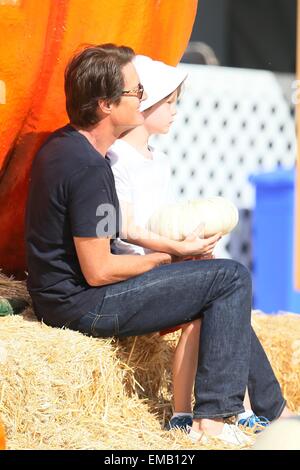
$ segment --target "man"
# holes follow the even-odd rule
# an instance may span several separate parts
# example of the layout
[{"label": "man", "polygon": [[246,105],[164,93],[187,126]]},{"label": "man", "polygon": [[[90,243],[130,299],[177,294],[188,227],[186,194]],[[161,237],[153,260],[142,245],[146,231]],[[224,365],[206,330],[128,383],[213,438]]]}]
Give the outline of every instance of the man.
[{"label": "man", "polygon": [[[247,443],[247,438],[236,426],[225,423],[223,419],[243,412],[243,400],[247,383],[254,412],[271,420],[279,417],[286,405],[279,386],[263,350],[250,325],[251,305],[251,281],[249,273],[243,265],[231,260],[214,260],[188,261],[171,264],[171,256],[165,253],[155,252],[144,256],[114,255],[110,252],[110,242],[120,231],[119,205],[111,169],[105,155],[109,147],[120,135],[144,122],[139,106],[143,96],[143,89],[132,62],[135,53],[129,48],[109,44],[87,48],[73,58],[66,69],[65,80],[66,105],[70,124],[54,132],[39,151],[33,163],[26,217],[26,234],[28,269],[28,287],[37,317],[52,326],[64,326],[97,337],[140,335],[163,330],[202,317],[202,327],[199,359],[195,383],[195,396],[194,419],[191,438],[198,440],[205,437],[204,432],[236,445]],[[205,240],[191,237],[183,242],[187,255],[211,253],[219,239],[218,235]]]}]

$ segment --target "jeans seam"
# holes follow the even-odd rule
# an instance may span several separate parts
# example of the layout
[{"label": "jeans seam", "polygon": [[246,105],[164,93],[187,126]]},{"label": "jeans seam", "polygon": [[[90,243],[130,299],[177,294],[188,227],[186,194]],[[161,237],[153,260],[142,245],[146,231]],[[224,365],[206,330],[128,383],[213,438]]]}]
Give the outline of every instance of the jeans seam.
[{"label": "jeans seam", "polygon": [[283,411],[285,406],[286,406],[286,402],[287,403],[285,399],[284,399],[282,404],[280,408],[279,407],[279,411],[276,414],[274,418],[274,420],[278,419],[281,415]]},{"label": "jeans seam", "polygon": [[118,315],[116,314],[106,314],[108,315],[95,314],[95,317],[92,323],[91,328],[91,333],[95,334],[96,333],[95,329],[96,325],[97,324],[99,319],[102,318],[108,317],[111,318],[113,317],[114,321],[114,332],[112,336],[115,336],[119,334],[119,322]]},{"label": "jeans seam", "polygon": [[114,335],[117,336],[119,335],[119,319],[117,314],[114,314],[115,320],[115,331]]},{"label": "jeans seam", "polygon": [[[167,279],[168,280],[173,280],[178,278],[176,277],[169,277],[171,278],[166,278],[162,281],[162,280],[155,281],[145,284],[144,284],[141,286],[140,286],[126,290],[115,294],[107,295],[106,298],[110,298],[115,297],[119,295],[137,290],[139,290],[143,288],[147,288],[150,286],[161,283]],[[185,276],[180,276],[183,277],[187,277]],[[195,273],[190,273],[193,274]]]},{"label": "jeans seam", "polygon": [[97,322],[101,315],[97,314],[96,314],[91,326],[91,333],[95,333],[94,328]]},{"label": "jeans seam", "polygon": [[[186,279],[187,277],[195,275],[195,272],[191,273],[189,273],[185,275],[181,275],[173,277],[167,277],[162,280],[155,281],[130,289],[114,294],[108,295],[110,294],[106,294],[105,297],[107,299],[121,295],[125,293],[130,292],[151,286],[157,284],[164,282],[166,280],[170,281],[175,280],[182,279],[180,278]],[[212,270],[206,272],[206,275],[212,272]]]}]

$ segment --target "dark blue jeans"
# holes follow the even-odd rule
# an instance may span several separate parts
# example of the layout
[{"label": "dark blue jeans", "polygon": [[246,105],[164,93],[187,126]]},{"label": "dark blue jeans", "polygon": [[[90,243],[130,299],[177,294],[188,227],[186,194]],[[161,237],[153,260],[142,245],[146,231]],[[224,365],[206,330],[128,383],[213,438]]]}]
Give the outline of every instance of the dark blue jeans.
[{"label": "dark blue jeans", "polygon": [[136,277],[106,287],[104,300],[99,304],[96,310],[89,312],[80,319],[72,323],[67,327],[95,337],[105,337],[116,336],[120,337],[142,335],[166,329],[198,318],[202,318],[200,347],[194,391],[195,395],[194,418],[228,417],[244,411],[243,401],[247,384],[253,412],[272,420],[280,416],[285,404],[280,387],[265,353],[251,326],[251,304],[252,290],[250,273],[243,265],[232,260],[222,259],[188,261],[161,266]]}]

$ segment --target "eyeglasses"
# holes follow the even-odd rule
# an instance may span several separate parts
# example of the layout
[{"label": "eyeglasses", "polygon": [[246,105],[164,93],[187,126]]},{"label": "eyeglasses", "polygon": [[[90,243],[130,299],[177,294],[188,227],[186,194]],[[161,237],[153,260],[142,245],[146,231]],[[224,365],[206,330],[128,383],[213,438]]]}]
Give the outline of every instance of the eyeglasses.
[{"label": "eyeglasses", "polygon": [[140,82],[136,87],[130,90],[124,90],[122,91],[122,95],[130,96],[135,97],[136,97],[140,100],[142,99],[144,92],[144,88],[142,84]]}]

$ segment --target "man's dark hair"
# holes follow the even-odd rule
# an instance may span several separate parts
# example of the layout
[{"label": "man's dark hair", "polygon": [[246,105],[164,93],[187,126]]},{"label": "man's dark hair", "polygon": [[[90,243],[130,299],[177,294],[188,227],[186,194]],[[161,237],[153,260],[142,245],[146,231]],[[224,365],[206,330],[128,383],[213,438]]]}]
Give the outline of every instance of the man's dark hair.
[{"label": "man's dark hair", "polygon": [[122,46],[117,46],[113,44],[102,44],[104,45],[89,46],[75,55],[68,64],[65,73],[65,85],[66,107],[70,122],[84,128],[97,124],[100,120],[98,109],[98,99],[104,99],[111,103],[119,104],[124,86],[124,80],[122,71],[122,67],[129,63],[134,57],[134,52],[130,47]]}]

